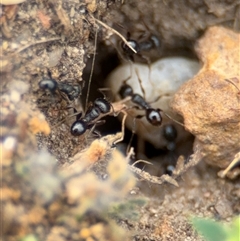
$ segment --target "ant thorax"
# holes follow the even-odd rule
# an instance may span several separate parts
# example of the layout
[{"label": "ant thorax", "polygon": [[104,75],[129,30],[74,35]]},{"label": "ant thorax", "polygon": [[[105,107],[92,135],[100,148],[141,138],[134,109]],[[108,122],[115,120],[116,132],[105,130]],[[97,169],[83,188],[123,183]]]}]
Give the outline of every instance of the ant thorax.
[{"label": "ant thorax", "polygon": [[[117,100],[121,99],[120,94],[124,94],[122,86],[125,85],[131,86],[134,93],[142,97],[146,103],[142,103],[142,108],[131,100],[126,104],[130,107],[128,110],[128,117],[126,123],[127,127],[131,130],[135,128],[136,133],[144,139],[152,144],[157,148],[160,148],[167,144],[163,140],[163,126],[170,123],[176,127],[178,134],[176,143],[186,137],[180,133],[183,133],[183,127],[166,117],[165,113],[178,121],[182,122],[182,119],[171,110],[170,106],[170,102],[174,94],[183,83],[191,79],[199,70],[201,66],[197,61],[188,59],[181,57],[169,57],[160,60],[152,64],[150,69],[148,65],[140,64],[125,64],[121,65],[117,68],[109,75],[107,83]],[[162,117],[161,124],[154,122],[151,124],[146,115],[146,109],[151,108],[157,110],[161,110],[161,116],[156,116],[156,118]],[[141,119],[135,118],[137,116],[145,116]],[[126,90],[130,93],[132,92],[126,86]],[[137,109],[133,107],[137,105]],[[152,112],[154,115],[158,113]]]}]

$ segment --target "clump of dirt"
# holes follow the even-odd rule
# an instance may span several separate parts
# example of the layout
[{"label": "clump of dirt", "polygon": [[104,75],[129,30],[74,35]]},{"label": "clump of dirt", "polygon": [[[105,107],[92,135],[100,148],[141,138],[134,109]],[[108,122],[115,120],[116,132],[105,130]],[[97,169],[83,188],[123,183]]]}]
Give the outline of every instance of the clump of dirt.
[{"label": "clump of dirt", "polygon": [[196,47],[198,56],[204,64],[200,73],[195,76],[192,80],[183,85],[175,96],[173,104],[173,108],[183,116],[186,129],[196,136],[195,143],[201,150],[200,158],[205,161],[211,164],[222,168],[226,168],[234,158],[234,155],[240,150],[240,139],[238,131],[240,127],[239,111],[240,107],[239,102],[239,89],[238,87],[240,83],[239,68],[240,63],[238,53],[239,47],[240,35],[228,29],[217,27],[212,27],[205,33],[204,37],[199,40]]}]

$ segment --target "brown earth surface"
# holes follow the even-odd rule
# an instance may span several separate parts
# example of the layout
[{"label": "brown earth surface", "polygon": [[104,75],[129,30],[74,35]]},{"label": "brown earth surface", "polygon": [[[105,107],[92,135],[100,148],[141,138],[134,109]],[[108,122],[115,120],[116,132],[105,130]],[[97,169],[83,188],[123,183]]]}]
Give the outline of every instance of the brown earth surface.
[{"label": "brown earth surface", "polygon": [[[239,150],[239,59],[235,56],[239,48],[240,6],[238,1],[135,1],[88,0],[84,1],[40,1],[30,0],[16,5],[1,5],[0,23],[1,29],[1,156],[2,173],[1,192],[1,223],[3,240],[13,241],[18,240],[30,241],[49,240],[142,240],[147,241],[161,240],[198,241],[203,240],[191,226],[191,217],[199,217],[212,218],[221,222],[229,222],[240,213],[240,195],[239,168],[232,168],[225,175],[230,178],[219,178],[220,167],[225,169],[235,159],[235,166],[239,165],[239,159],[236,155]],[[72,136],[69,129],[76,117],[69,118],[73,111],[69,106],[73,106],[78,111],[83,111],[88,90],[91,67],[94,62],[92,81],[90,92],[90,100],[94,100],[107,75],[119,62],[115,44],[121,39],[102,23],[117,30],[126,38],[128,30],[135,39],[144,32],[157,34],[162,42],[161,53],[154,51],[145,54],[151,61],[167,56],[184,56],[197,59],[203,63],[203,69],[176,94],[173,109],[183,116],[186,129],[196,137],[193,145],[192,139],[178,147],[173,159],[178,160],[172,176],[162,175],[173,153],[166,152],[147,158],[153,165],[133,167],[128,164],[129,158],[125,157],[111,145],[119,138],[119,123],[115,125],[107,125],[101,130],[103,137],[99,139],[94,135]],[[70,101],[58,94],[45,93],[37,86],[40,80],[51,77],[58,81],[79,85],[82,90],[81,99]],[[127,146],[129,140],[123,140]],[[142,59],[135,58],[136,63]],[[192,99],[193,91],[196,96]]]}]

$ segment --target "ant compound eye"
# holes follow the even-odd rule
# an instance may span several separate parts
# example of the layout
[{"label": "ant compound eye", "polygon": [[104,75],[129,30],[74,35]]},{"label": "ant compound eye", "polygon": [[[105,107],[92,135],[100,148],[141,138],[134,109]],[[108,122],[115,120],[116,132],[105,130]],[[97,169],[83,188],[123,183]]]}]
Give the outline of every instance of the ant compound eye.
[{"label": "ant compound eye", "polygon": [[71,134],[75,136],[79,136],[83,134],[84,134],[87,129],[87,127],[88,127],[86,122],[81,120],[77,120],[79,121],[76,121],[72,124],[71,129]]},{"label": "ant compound eye", "polygon": [[151,109],[147,109],[146,113],[146,117],[147,119],[152,125],[157,126],[161,125],[162,121],[162,118],[160,112],[157,110],[153,109],[149,108]]},{"label": "ant compound eye", "polygon": [[94,107],[98,108],[99,109],[101,113],[106,113],[110,112],[111,108],[111,107],[110,103],[106,100],[101,98],[97,98],[94,102]]},{"label": "ant compound eye", "polygon": [[123,85],[122,85],[119,91],[120,92],[118,92],[122,99],[126,98],[126,97],[134,95],[133,94],[133,90],[131,86],[126,84],[125,84]]},{"label": "ant compound eye", "polygon": [[39,82],[39,87],[44,90],[49,90],[51,92],[55,92],[58,86],[58,83],[53,79],[44,79]]},{"label": "ant compound eye", "polygon": [[175,140],[177,137],[177,131],[175,127],[173,126],[175,125],[168,124],[170,125],[166,125],[163,129],[163,135],[166,140],[170,142],[176,141]]}]

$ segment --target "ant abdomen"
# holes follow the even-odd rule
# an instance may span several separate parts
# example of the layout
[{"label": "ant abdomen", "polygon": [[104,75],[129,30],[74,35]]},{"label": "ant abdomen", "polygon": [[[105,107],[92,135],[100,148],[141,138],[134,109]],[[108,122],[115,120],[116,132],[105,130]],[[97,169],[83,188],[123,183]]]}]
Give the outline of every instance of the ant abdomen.
[{"label": "ant abdomen", "polygon": [[88,128],[88,125],[86,121],[82,120],[78,120],[74,122],[71,127],[71,134],[74,136],[79,136],[85,133]]},{"label": "ant abdomen", "polygon": [[53,79],[44,79],[42,80],[38,83],[40,88],[44,90],[48,90],[52,93],[54,93],[58,87],[58,85],[57,81],[56,81]]},{"label": "ant abdomen", "polygon": [[163,135],[166,140],[170,142],[172,142],[176,140],[177,138],[177,131],[175,127],[173,126],[175,125],[169,124],[165,126],[164,125],[163,131]]},{"label": "ant abdomen", "polygon": [[94,102],[94,107],[100,110],[100,112],[104,114],[110,112],[111,108],[111,104],[106,100],[102,98],[97,98]]},{"label": "ant abdomen", "polygon": [[123,84],[125,85],[122,85],[118,93],[119,93],[120,97],[123,99],[124,99],[129,96],[132,96],[133,94],[133,90],[131,86],[127,84]]},{"label": "ant abdomen", "polygon": [[169,151],[174,151],[176,148],[176,140],[178,135],[177,130],[174,125],[170,124],[168,124],[164,126],[163,131],[163,136],[167,142],[167,145],[166,146]]}]

